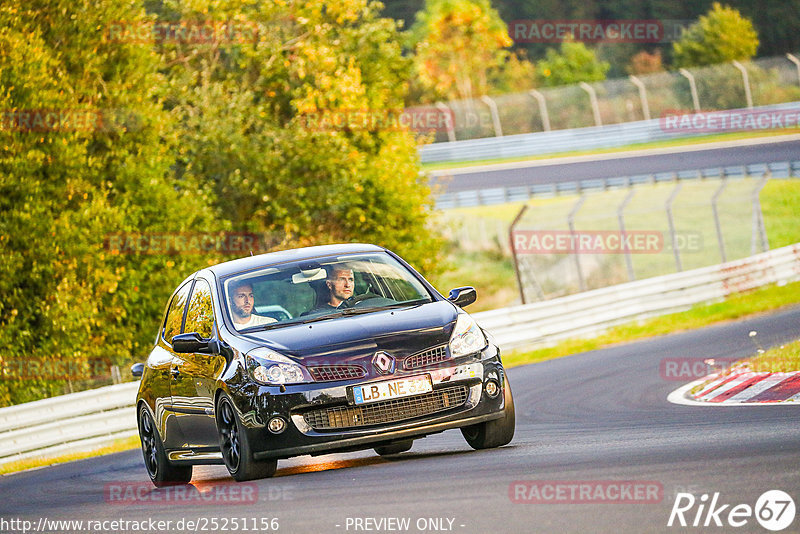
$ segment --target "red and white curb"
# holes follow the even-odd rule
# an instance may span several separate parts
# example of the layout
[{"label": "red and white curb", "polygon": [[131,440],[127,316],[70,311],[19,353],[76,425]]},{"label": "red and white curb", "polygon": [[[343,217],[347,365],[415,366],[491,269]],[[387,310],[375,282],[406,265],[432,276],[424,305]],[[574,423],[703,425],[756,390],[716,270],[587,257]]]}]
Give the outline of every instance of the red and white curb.
[{"label": "red and white curb", "polygon": [[[745,369],[728,374],[714,374],[685,385],[670,393],[668,401],[677,404],[711,406],[757,406],[800,403],[800,371],[780,373],[753,372]],[[702,386],[697,392],[689,393],[698,386]]]}]

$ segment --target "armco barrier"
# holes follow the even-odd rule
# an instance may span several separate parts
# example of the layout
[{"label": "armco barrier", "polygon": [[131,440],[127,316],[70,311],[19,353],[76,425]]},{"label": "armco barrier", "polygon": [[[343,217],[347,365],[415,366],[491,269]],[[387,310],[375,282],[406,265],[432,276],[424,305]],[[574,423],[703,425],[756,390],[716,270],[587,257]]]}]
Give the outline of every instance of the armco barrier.
[{"label": "armco barrier", "polygon": [[768,284],[800,280],[800,243],[731,262],[617,285],[550,300],[474,314],[479,324],[493,335],[501,348],[506,350],[595,333],[612,326],[633,320],[685,309],[695,304],[722,299],[732,293],[744,291]]},{"label": "armco barrier", "polygon": [[0,464],[33,456],[48,456],[67,453],[108,443],[120,438],[136,434],[136,423],[134,405],[138,382],[110,386],[41,400],[0,409]]},{"label": "armco barrier", "polygon": [[[481,326],[490,331],[502,349],[506,350],[595,333],[614,325],[641,318],[688,308],[694,304],[722,299],[730,294],[774,283],[784,283],[800,280],[800,243],[747,258],[713,266],[627,283],[527,305],[511,307],[472,314]],[[0,464],[20,458],[66,452],[136,433],[134,402],[138,383],[126,383],[0,409]]]},{"label": "armco barrier", "polygon": [[[671,131],[662,127],[661,118],[624,123],[496,137],[436,143],[423,146],[418,149],[422,163],[473,161],[515,157],[522,157],[555,153],[619,147],[633,144],[709,135],[709,132],[695,132],[676,129]],[[731,110],[725,112],[773,112],[798,110],[800,103],[792,102],[758,107],[748,110]],[[729,130],[720,129],[717,133],[724,133]]]}]

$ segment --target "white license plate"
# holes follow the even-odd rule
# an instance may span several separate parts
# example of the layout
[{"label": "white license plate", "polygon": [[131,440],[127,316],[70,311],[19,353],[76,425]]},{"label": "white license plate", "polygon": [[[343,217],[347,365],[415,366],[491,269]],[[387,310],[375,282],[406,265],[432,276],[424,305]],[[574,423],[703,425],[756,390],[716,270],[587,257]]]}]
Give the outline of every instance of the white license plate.
[{"label": "white license plate", "polygon": [[362,404],[386,400],[427,393],[432,391],[432,383],[429,375],[422,375],[406,378],[369,384],[361,386],[354,386],[353,390],[354,396],[355,404]]}]

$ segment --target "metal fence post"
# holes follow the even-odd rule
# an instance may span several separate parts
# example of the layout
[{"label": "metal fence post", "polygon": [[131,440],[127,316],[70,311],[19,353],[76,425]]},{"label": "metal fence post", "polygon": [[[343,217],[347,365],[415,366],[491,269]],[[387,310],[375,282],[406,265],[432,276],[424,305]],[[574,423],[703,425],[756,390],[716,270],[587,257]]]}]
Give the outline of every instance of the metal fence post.
[{"label": "metal fence post", "polygon": [[535,89],[533,89],[528,92],[532,96],[537,100],[542,120],[543,127],[544,131],[551,131],[551,127],[550,123],[548,110],[545,98],[543,94]]},{"label": "metal fence post", "polygon": [[724,176],[721,176],[721,182],[720,187],[716,190],[711,199],[712,209],[716,230],[719,248],[721,257],[721,262],[723,263],[727,262],[727,260],[724,242],[724,238],[719,217],[717,201],[719,197],[727,186],[727,181]]},{"label": "metal fence post", "polygon": [[800,59],[799,59],[794,55],[790,53],[787,53],[786,56],[792,63],[794,63],[797,69],[798,77],[798,83],[800,83]]},{"label": "metal fence post", "polygon": [[733,60],[732,63],[734,67],[738,69],[741,73],[745,92],[745,96],[748,109],[753,109],[753,102],[751,90],[749,82],[749,77],[747,71],[743,65],[737,60]]},{"label": "metal fence post", "polygon": [[672,205],[682,186],[682,183],[678,183],[670,195],[665,205],[672,245],[677,271],[681,273],[682,269],[680,256],[677,244],[677,240],[672,211]]},{"label": "metal fence post", "polygon": [[687,69],[681,68],[678,72],[685,77],[689,81],[694,110],[698,113],[700,112],[700,108],[698,94],[694,77]]},{"label": "metal fence post", "polygon": [[529,207],[525,203],[516,216],[510,226],[509,231],[509,242],[511,249],[515,270],[516,277],[519,289],[521,301],[522,304],[526,304],[525,292],[521,276],[520,267],[518,256],[514,241],[514,233],[516,226]]},{"label": "metal fence post", "polygon": [[503,136],[501,124],[500,122],[498,109],[496,103],[488,96],[485,95],[480,97],[480,100],[486,104],[490,108],[490,112],[492,117],[493,126],[495,133],[495,137],[501,137]]},{"label": "metal fence post", "polygon": [[[626,232],[624,220],[624,210],[633,197],[636,191],[632,186],[629,192],[618,208],[617,214],[621,235],[621,240],[625,243]],[[635,281],[635,274],[633,268],[630,248],[626,246],[625,249],[625,258],[629,281]]]},{"label": "metal fence post", "polygon": [[631,74],[629,77],[631,81],[638,89],[642,107],[643,115],[645,120],[650,120],[651,118],[649,106],[647,96],[646,88],[643,82],[637,77]]},{"label": "metal fence post", "polygon": [[579,252],[575,246],[576,242],[575,235],[574,218],[577,212],[579,211],[586,199],[586,195],[583,193],[568,214],[567,220],[573,247],[573,255],[577,271],[579,282],[580,291],[586,291],[586,286],[579,257]]},{"label": "metal fence post", "polygon": [[437,102],[434,106],[445,114],[445,119],[448,137],[448,141],[452,142],[456,141],[455,131],[454,126],[454,113],[448,106],[441,102]]},{"label": "metal fence post", "polygon": [[761,209],[759,196],[761,191],[766,184],[769,177],[769,170],[763,176],[752,193],[753,213],[752,233],[751,242],[751,256],[758,253],[757,246],[757,242],[760,242],[762,251],[766,252],[769,248],[763,217],[763,213]]},{"label": "metal fence post", "polygon": [[596,94],[594,88],[585,82],[580,82],[580,87],[588,93],[593,112],[595,124],[597,126],[602,126],[602,123],[600,115],[599,106]]}]

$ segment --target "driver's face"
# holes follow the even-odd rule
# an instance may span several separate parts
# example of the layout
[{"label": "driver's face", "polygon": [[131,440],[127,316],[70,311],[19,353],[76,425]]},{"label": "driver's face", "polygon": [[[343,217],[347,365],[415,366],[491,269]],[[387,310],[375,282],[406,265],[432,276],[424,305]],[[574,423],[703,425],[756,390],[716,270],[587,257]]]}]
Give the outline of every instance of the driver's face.
[{"label": "driver's face", "polygon": [[[243,285],[238,287],[233,294],[233,304],[234,320],[237,322],[246,322],[248,321],[253,310],[254,302],[254,296],[252,286],[248,285]],[[237,318],[242,320],[240,321],[236,321]]]},{"label": "driver's face", "polygon": [[349,298],[353,295],[354,287],[354,280],[353,271],[349,269],[338,269],[333,272],[332,277],[327,280],[327,285],[331,293],[330,305],[337,306],[343,301]]}]

